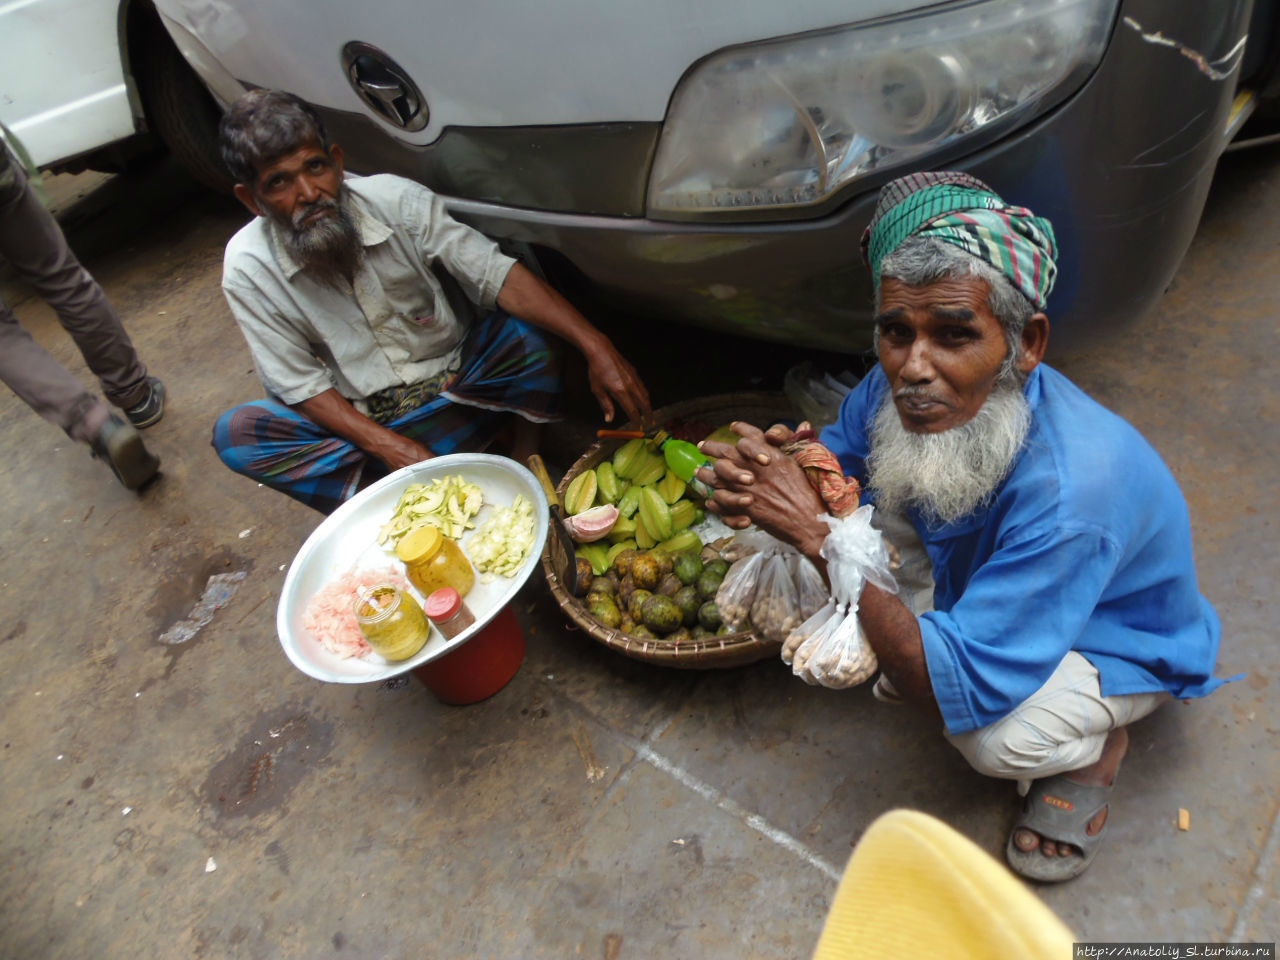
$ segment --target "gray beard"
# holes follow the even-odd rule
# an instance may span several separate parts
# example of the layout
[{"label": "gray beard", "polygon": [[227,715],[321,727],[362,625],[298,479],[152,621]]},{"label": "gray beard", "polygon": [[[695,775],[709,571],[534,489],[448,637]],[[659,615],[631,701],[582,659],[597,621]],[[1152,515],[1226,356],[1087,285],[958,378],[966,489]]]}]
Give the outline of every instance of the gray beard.
[{"label": "gray beard", "polygon": [[[281,223],[286,247],[293,258],[301,267],[323,282],[333,285],[340,279],[352,280],[363,254],[359,233],[347,203],[345,190],[338,201],[321,200],[298,211],[292,221]],[[336,216],[323,218],[311,224],[302,223],[307,215],[318,209],[333,209]]]},{"label": "gray beard", "polygon": [[912,433],[903,426],[891,394],[887,393],[872,425],[868,466],[868,486],[875,490],[879,508],[889,511],[917,510],[930,525],[951,524],[969,515],[987,502],[1008,473],[1023,444],[1030,427],[1031,411],[1015,375],[1001,378],[980,410],[968,423],[939,433]]}]

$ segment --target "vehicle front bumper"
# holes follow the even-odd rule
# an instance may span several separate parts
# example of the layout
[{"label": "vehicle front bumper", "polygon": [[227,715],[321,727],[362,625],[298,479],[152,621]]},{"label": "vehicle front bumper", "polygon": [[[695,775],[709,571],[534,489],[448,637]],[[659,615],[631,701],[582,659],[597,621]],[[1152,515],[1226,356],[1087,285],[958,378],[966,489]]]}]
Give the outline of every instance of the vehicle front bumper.
[{"label": "vehicle front bumper", "polygon": [[[1167,286],[1193,237],[1224,138],[1226,121],[1235,90],[1235,71],[1216,77],[1211,64],[1237,43],[1247,24],[1247,3],[1166,4],[1156,0],[1127,2],[1100,67],[1076,94],[1045,116],[974,155],[939,159],[929,166],[965,170],[988,182],[1007,199],[1052,220],[1060,246],[1058,282],[1049,303],[1055,346],[1095,340],[1100,333],[1144,316]],[[515,208],[451,198],[454,214],[495,238],[558,251],[629,317],[655,316],[753,337],[845,352],[864,350],[871,338],[872,294],[869,277],[859,258],[859,241],[876,202],[873,188],[819,219],[743,224],[672,223],[636,217],[586,216]],[[1164,39],[1203,38],[1204,50],[1170,46]]]}]

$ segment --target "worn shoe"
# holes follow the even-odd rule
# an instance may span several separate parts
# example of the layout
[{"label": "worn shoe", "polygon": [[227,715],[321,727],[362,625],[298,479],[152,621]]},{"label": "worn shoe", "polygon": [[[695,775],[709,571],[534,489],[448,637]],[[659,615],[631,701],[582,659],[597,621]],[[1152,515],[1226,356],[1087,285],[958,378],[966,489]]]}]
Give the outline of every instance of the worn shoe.
[{"label": "worn shoe", "polygon": [[164,414],[165,398],[165,389],[163,383],[156,376],[146,376],[147,393],[143,401],[126,411],[126,415],[133,426],[139,429],[143,429],[153,425],[161,420]]},{"label": "worn shoe", "polygon": [[140,435],[134,427],[113,413],[109,417],[91,444],[93,456],[106,462],[121,484],[131,490],[138,490],[159,472],[160,461],[146,449]]}]

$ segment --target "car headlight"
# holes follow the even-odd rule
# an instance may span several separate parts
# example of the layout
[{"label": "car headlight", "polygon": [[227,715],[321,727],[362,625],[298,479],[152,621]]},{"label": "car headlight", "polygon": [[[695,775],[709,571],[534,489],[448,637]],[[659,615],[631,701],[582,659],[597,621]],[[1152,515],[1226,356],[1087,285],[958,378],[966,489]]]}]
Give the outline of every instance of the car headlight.
[{"label": "car headlight", "polygon": [[905,16],[731,49],[708,57],[685,76],[672,98],[650,177],[648,215],[671,218],[816,205],[858,178],[907,164],[964,140],[1004,129],[1079,85],[1101,58],[1118,0],[984,0],[927,9]]}]

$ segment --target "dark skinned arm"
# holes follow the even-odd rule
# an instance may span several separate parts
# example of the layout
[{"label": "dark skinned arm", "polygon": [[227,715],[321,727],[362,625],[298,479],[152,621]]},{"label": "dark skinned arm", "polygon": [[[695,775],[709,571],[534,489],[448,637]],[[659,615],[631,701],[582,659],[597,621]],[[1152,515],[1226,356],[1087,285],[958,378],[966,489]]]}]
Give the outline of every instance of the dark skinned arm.
[{"label": "dark skinned arm", "polygon": [[[801,467],[777,448],[791,436],[791,431],[779,424],[765,433],[751,425],[738,422],[731,427],[742,438],[737,445],[708,442],[698,445],[709,456],[717,458],[713,466],[700,468],[698,477],[716,489],[706,506],[723,517],[727,525],[739,530],[753,523],[779,539],[794,546],[826,573],[826,562],[819,552],[831,528],[819,516],[826,512],[825,505],[809,483]],[[928,673],[918,620],[896,596],[869,584],[864,587],[859,603],[859,619],[882,670],[903,698],[936,716],[938,712]]]},{"label": "dark skinned arm", "polygon": [[360,412],[333,388],[293,406],[319,425],[348,441],[394,470],[428,459],[435,456],[427,447],[416,441],[402,436],[382,426]]},{"label": "dark skinned arm", "polygon": [[637,423],[647,421],[651,414],[648,392],[635,369],[616,349],[610,339],[593,326],[566,299],[518,262],[509,271],[497,298],[498,304],[511,314],[557,335],[577,348],[586,358],[591,389],[599,402],[607,422],[614,419],[616,402],[631,420]]}]

